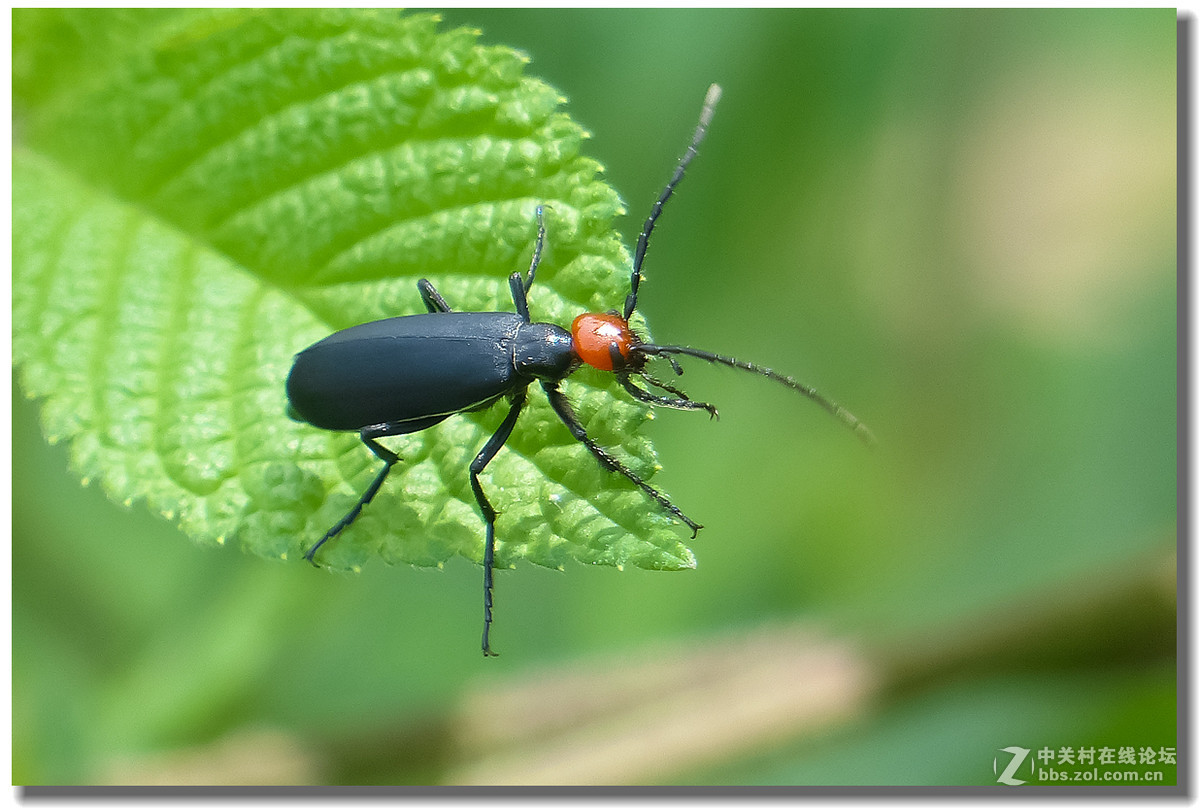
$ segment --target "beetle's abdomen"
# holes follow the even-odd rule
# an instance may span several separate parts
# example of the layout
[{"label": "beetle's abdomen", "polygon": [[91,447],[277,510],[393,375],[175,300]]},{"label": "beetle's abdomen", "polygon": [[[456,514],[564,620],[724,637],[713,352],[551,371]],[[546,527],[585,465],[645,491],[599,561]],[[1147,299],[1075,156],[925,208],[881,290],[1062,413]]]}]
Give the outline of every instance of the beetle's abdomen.
[{"label": "beetle's abdomen", "polygon": [[414,421],[414,430],[430,426],[432,417],[444,416],[484,404],[512,390],[520,381],[513,372],[512,342],[521,318],[512,313],[470,313],[464,312],[415,315],[372,322],[340,331],[297,354],[287,381],[287,393],[290,406],[300,418],[318,428],[333,430],[356,430],[374,424]]}]

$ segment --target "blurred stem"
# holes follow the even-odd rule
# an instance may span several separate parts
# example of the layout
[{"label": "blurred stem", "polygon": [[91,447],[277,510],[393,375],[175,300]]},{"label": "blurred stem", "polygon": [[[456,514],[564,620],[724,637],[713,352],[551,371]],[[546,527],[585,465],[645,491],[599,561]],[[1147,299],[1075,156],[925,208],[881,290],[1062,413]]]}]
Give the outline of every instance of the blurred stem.
[{"label": "blurred stem", "polygon": [[914,692],[932,688],[948,680],[996,673],[1069,672],[1084,669],[1134,667],[1174,659],[1177,647],[1176,564],[1175,553],[1158,552],[1124,564],[1117,570],[1104,570],[1052,590],[1030,593],[1027,598],[980,615],[972,615],[954,625],[927,631],[917,638],[909,638],[877,649],[875,657],[884,667],[886,688],[880,695],[885,700],[900,700]]}]

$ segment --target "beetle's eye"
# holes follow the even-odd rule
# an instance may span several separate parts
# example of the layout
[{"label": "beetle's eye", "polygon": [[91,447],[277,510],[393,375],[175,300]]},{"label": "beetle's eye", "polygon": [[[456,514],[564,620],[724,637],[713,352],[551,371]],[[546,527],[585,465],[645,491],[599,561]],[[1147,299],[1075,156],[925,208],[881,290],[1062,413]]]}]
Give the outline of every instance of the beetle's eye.
[{"label": "beetle's eye", "polygon": [[635,339],[626,321],[617,314],[584,313],[575,319],[571,329],[575,353],[582,361],[600,370],[613,371],[613,366],[610,346],[615,345],[622,356],[627,358]]}]

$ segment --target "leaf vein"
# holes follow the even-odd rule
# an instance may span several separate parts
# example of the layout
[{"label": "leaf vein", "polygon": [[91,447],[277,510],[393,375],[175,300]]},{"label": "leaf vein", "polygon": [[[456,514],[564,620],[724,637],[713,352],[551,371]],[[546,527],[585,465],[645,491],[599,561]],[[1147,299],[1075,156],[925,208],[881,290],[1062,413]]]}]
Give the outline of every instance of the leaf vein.
[{"label": "leaf vein", "polygon": [[138,152],[144,146],[147,140],[157,135],[160,127],[169,123],[171,118],[210,90],[222,80],[226,79],[236,71],[258,60],[262,59],[270,52],[280,47],[284,38],[288,37],[288,32],[281,28],[274,29],[282,38],[274,42],[265,39],[260,42],[261,50],[251,52],[240,61],[228,63],[223,68],[203,81],[193,85],[187,93],[180,95],[175,104],[165,107],[161,113],[148,120],[141,133],[135,136],[130,145],[131,151]]},{"label": "leaf vein", "polygon": [[[48,254],[39,273],[30,277],[28,284],[34,291],[28,312],[30,324],[43,323],[50,308],[50,300],[57,277],[65,270],[63,261],[68,242],[67,236],[83,217],[84,202],[76,199],[77,204],[70,210],[63,208],[61,221],[48,233],[45,244]],[[70,326],[70,322],[65,320],[53,327],[54,337],[37,342],[31,340],[31,354],[49,364],[49,356],[57,342],[57,337]],[[23,343],[19,332],[13,336],[18,346]]]},{"label": "leaf vein", "polygon": [[[164,174],[145,191],[149,197],[160,198],[176,196],[173,187],[182,183],[191,175],[198,173],[205,163],[216,159],[224,152],[243,148],[239,145],[255,131],[261,132],[265,142],[272,142],[271,134],[287,130],[285,123],[288,116],[317,119],[325,112],[320,105],[330,103],[357,90],[369,91],[374,84],[390,79],[400,82],[421,67],[414,65],[397,70],[397,64],[379,66],[375,72],[365,72],[333,86],[320,86],[306,89],[308,93],[278,99],[278,105],[261,110],[257,118],[247,118],[242,126],[222,135],[219,141],[206,143],[199,152],[187,155],[173,165],[164,168]],[[408,58],[397,58],[397,63],[408,63]],[[315,171],[324,170],[327,164],[316,166]],[[442,86],[443,92],[454,87],[447,84]],[[259,189],[243,189],[250,193]]]}]

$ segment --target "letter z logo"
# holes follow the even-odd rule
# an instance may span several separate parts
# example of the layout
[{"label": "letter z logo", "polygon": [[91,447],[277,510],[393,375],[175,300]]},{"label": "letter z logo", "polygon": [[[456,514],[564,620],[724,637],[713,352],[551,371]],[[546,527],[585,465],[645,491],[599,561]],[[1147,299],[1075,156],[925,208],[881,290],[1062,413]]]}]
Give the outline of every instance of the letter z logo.
[{"label": "letter z logo", "polygon": [[1011,746],[1001,749],[1001,752],[1009,753],[1012,757],[1003,772],[999,772],[999,756],[994,758],[993,767],[994,773],[997,773],[997,781],[1009,785],[1021,785],[1026,781],[1014,777],[1020,767],[1025,761],[1031,751],[1025,748]]}]

